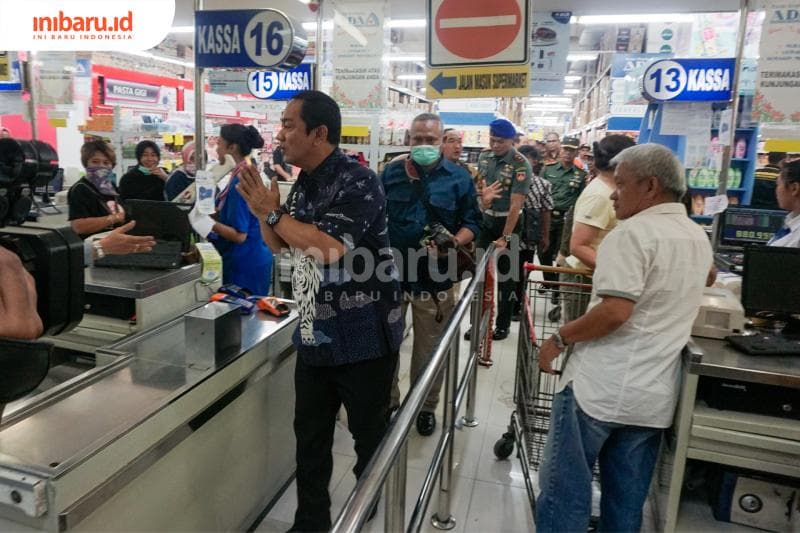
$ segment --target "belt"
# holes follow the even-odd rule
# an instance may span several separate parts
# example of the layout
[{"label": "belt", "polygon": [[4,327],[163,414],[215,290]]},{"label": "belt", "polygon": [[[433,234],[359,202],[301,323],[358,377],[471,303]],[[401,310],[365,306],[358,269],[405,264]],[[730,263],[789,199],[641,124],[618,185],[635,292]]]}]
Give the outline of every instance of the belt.
[{"label": "belt", "polygon": [[565,215],[566,213],[565,211],[557,210],[553,210],[552,212],[552,216],[557,217],[561,217]]},{"label": "belt", "polygon": [[[495,217],[507,217],[510,213],[510,211],[498,211],[490,209],[486,209],[485,211],[484,209],[484,214]],[[522,210],[520,210],[520,213],[522,213]]]}]

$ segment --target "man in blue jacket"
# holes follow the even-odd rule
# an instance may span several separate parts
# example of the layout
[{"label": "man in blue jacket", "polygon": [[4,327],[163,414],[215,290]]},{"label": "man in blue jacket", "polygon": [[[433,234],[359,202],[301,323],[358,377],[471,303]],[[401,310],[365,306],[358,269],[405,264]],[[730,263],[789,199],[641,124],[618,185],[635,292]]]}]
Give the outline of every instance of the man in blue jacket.
[{"label": "man in blue jacket", "polygon": [[[457,299],[453,282],[457,283],[455,249],[472,243],[478,231],[481,217],[473,181],[467,170],[442,157],[443,123],[437,114],[423,113],[414,118],[410,130],[411,153],[409,158],[391,163],[385,168],[382,177],[387,203],[389,241],[394,250],[403,292],[403,318],[411,305],[414,337],[410,380],[413,385],[428,363]],[[432,435],[436,425],[434,412],[437,406],[443,377],[440,372],[417,418],[417,430],[422,436]],[[399,406],[400,396],[396,370],[393,386],[391,406]]]}]

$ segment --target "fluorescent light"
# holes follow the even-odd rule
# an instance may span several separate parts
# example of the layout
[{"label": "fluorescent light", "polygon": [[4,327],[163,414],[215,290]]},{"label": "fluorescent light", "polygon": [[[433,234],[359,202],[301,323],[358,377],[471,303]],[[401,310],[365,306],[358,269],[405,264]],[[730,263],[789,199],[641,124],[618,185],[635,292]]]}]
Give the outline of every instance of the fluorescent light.
[{"label": "fluorescent light", "polygon": [[426,59],[424,55],[396,55],[392,56],[384,55],[383,58],[384,61],[393,62],[408,62],[423,61]]},{"label": "fluorescent light", "polygon": [[135,56],[148,58],[153,60],[167,63],[174,64],[188,68],[194,68],[195,64],[192,62],[183,61],[176,58],[170,58],[156,55],[149,52],[141,51],[129,51],[124,53]]},{"label": "fluorescent light", "polygon": [[564,78],[566,82],[573,82],[580,81],[584,78],[582,76],[574,75],[566,75]]},{"label": "fluorescent light", "polygon": [[170,33],[194,33],[194,26],[174,26],[170,29]]},{"label": "fluorescent light", "polygon": [[390,28],[422,28],[426,27],[426,19],[394,19],[390,20],[387,26]]},{"label": "fluorescent light", "polygon": [[[317,22],[302,22],[301,27],[308,32],[315,32],[317,27]],[[334,24],[332,20],[327,20],[323,22],[323,30],[329,30],[333,29]]]},{"label": "fluorescent light", "polygon": [[398,75],[397,78],[399,80],[425,80],[427,75],[423,74],[405,74],[403,75]]},{"label": "fluorescent light", "polygon": [[567,57],[567,61],[573,62],[584,61],[591,61],[596,60],[599,54],[598,52],[576,52],[572,53],[569,53]]},{"label": "fluorescent light", "polygon": [[692,14],[656,14],[604,15],[594,15],[578,16],[576,22],[583,25],[601,25],[624,24],[647,23],[659,23],[672,22],[676,23],[683,22],[691,22],[695,19]]},{"label": "fluorescent light", "polygon": [[569,88],[565,88],[567,89],[564,89],[563,94],[567,95],[571,94],[572,95],[576,95],[581,93],[580,89]]},{"label": "fluorescent light", "polygon": [[559,96],[547,96],[543,95],[543,96],[530,97],[528,105],[545,104],[572,104],[573,101],[571,97]]}]

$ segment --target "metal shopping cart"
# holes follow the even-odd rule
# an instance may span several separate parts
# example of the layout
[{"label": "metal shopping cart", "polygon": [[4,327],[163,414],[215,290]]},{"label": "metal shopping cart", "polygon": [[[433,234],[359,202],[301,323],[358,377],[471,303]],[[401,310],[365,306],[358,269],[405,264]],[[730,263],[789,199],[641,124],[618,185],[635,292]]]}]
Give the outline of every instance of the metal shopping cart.
[{"label": "metal shopping cart", "polygon": [[[523,299],[523,313],[520,326],[514,391],[515,409],[512,413],[508,429],[494,445],[494,455],[500,459],[509,458],[516,445],[533,513],[535,517],[535,492],[531,474],[539,469],[550,423],[550,414],[558,376],[541,372],[538,367],[538,352],[540,344],[564,323],[580,316],[587,307],[591,290],[590,271],[525,264],[525,276],[529,279]],[[560,275],[560,281],[549,281],[530,278],[533,271],[556,273]],[[559,373],[569,356],[570,350],[553,362],[554,369]]]}]

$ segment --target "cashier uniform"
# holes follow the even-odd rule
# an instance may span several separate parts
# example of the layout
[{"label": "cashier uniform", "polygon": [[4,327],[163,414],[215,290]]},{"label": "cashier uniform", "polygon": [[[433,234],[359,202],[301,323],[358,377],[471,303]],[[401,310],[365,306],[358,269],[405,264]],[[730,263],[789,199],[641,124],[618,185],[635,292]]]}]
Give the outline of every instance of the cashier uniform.
[{"label": "cashier uniform", "polygon": [[775,234],[768,244],[769,246],[788,247],[800,248],[800,213],[790,213],[786,217],[784,226],[779,230]]}]

